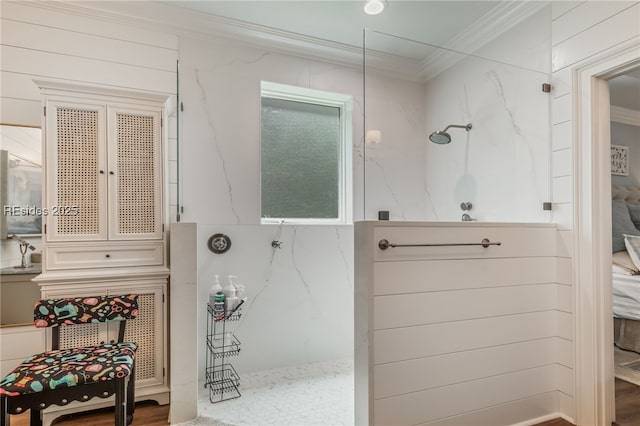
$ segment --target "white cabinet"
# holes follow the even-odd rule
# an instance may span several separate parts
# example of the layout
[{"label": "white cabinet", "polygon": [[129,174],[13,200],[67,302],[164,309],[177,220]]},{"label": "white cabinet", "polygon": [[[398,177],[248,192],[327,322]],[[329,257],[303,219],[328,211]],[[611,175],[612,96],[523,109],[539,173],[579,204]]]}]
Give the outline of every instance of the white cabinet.
[{"label": "white cabinet", "polygon": [[[126,324],[125,340],[137,343],[136,370],[136,400],[157,400],[161,405],[169,402],[167,362],[167,308],[165,303],[168,275],[165,232],[166,206],[164,168],[164,131],[163,122],[165,98],[150,94],[47,82],[36,82],[41,88],[44,104],[44,193],[45,225],[43,239],[43,273],[33,280],[39,284],[43,298],[52,298],[134,293],[139,295],[139,316]],[[61,329],[61,348],[92,345],[117,339],[117,324],[88,324]],[[93,409],[114,404],[107,399],[81,404],[72,403],[63,407],[49,407],[44,413],[44,424],[63,414]]]},{"label": "white cabinet", "polygon": [[[13,273],[0,273],[0,328],[4,326],[27,325],[33,326],[33,308],[36,301],[40,299],[40,290],[37,284],[31,281],[36,275],[36,273],[18,273],[11,271]],[[32,266],[31,270],[36,270],[36,266]]]},{"label": "white cabinet", "polygon": [[[167,380],[167,328],[165,324],[167,319],[166,298],[166,277],[160,274],[154,277],[150,274],[130,277],[121,281],[88,282],[68,284],[48,284],[43,291],[43,298],[74,297],[80,295],[88,296],[126,294],[138,294],[139,313],[136,319],[127,321],[124,340],[135,342],[138,347],[136,355],[136,401],[154,400],[161,404],[169,404],[169,392]],[[80,324],[70,327],[60,327],[60,349],[82,346],[94,345],[117,340],[119,323]],[[98,398],[86,403],[71,403],[65,406],[51,406],[44,411],[43,424],[48,424],[61,415],[113,405],[113,397],[105,400]],[[51,348],[51,333],[47,329],[46,338],[46,347]]]},{"label": "white cabinet", "polygon": [[[138,346],[136,357],[136,387],[137,393],[146,388],[164,384],[164,376],[166,375],[165,362],[166,355],[164,350],[166,337],[163,324],[166,319],[165,302],[165,291],[166,287],[161,280],[156,284],[152,283],[127,283],[123,285],[116,283],[106,284],[99,286],[83,286],[80,291],[87,296],[92,296],[126,294],[138,293],[139,315],[133,320],[127,321],[125,331],[125,341],[135,342]],[[117,340],[119,323],[96,323],[69,327],[61,327],[60,332],[60,349],[82,346],[96,345]],[[61,286],[54,290],[50,290],[42,297],[49,298],[72,297],[78,296],[79,292],[78,288],[71,290]],[[51,333],[47,337],[47,347],[51,346]]]},{"label": "white cabinet", "polygon": [[21,363],[25,358],[45,351],[45,335],[44,330],[36,328],[32,325],[24,325],[20,326],[16,326],[0,327],[0,377],[4,377]]},{"label": "white cabinet", "polygon": [[45,237],[47,242],[70,241],[107,240],[107,216],[106,133],[106,104],[87,101],[60,98],[47,99],[45,106],[44,166],[46,171],[44,199],[44,207],[47,211],[45,217]]},{"label": "white cabinet", "polygon": [[76,244],[49,245],[44,253],[48,271],[74,269],[83,269],[113,267],[121,267],[147,265],[156,265],[160,266],[164,264],[164,242],[124,243],[101,245],[94,243],[80,242]]},{"label": "white cabinet", "polygon": [[109,135],[108,154],[108,236],[110,240],[137,240],[158,239],[162,237],[162,195],[160,134],[161,130],[161,110],[148,107],[144,109],[118,106],[108,106]]},{"label": "white cabinet", "polygon": [[[44,271],[82,268],[135,266],[164,264],[164,234],[163,133],[163,104],[153,100],[47,88],[45,95],[44,108],[45,136],[44,153],[45,181],[44,203],[46,248]],[[87,243],[91,243],[91,249],[87,252]]]}]

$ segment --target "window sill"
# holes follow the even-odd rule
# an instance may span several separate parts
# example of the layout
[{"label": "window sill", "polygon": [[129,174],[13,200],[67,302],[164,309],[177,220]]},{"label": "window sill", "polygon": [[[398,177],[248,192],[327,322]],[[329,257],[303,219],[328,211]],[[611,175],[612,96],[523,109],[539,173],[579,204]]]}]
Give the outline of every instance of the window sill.
[{"label": "window sill", "polygon": [[343,220],[329,219],[325,220],[319,219],[268,219],[262,218],[260,224],[263,225],[273,225],[306,226],[352,226],[354,222],[348,222]]}]

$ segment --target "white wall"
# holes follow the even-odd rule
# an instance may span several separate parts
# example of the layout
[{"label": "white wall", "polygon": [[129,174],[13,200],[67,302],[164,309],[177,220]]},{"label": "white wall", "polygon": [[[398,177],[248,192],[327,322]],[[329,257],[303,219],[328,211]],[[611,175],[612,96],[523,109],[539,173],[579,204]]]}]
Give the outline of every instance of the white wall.
[{"label": "white wall", "polygon": [[611,122],[611,144],[625,146],[629,147],[629,176],[611,175],[612,185],[639,186],[640,182],[640,127],[627,124]]},{"label": "white wall", "polygon": [[[357,294],[356,357],[356,424],[387,425],[464,425],[493,426],[536,423],[557,416],[559,398],[564,394],[573,392],[571,369],[572,359],[556,355],[568,352],[571,330],[557,326],[567,314],[566,286],[558,283],[556,249],[556,231],[553,225],[458,223],[361,222],[356,225],[356,290]],[[480,241],[484,238],[501,242],[501,246],[483,247],[392,248],[385,251],[378,249],[377,242],[383,238],[396,243],[410,244],[466,242]]]},{"label": "white wall", "polygon": [[[108,87],[166,94],[170,99],[168,106],[168,115],[175,116],[177,37],[166,33],[144,29],[134,25],[118,24],[101,19],[78,14],[66,13],[49,9],[46,4],[39,5],[25,2],[4,2],[0,3],[0,23],[1,27],[0,48],[0,80],[2,88],[0,95],[0,123],[41,126],[42,112],[40,92],[33,79],[53,79],[70,83],[103,85]],[[171,117],[168,126],[169,136],[167,168],[169,187],[170,217],[174,217],[176,200],[175,149],[175,117]],[[0,241],[0,267],[14,264],[20,257],[15,243],[11,241]],[[39,247],[39,242],[34,239],[34,243]]]},{"label": "white wall", "polygon": [[[576,125],[573,121],[572,82],[572,69],[595,56],[613,48],[622,43],[640,37],[640,3],[636,1],[630,2],[608,1],[556,1],[552,5],[553,87],[552,114],[552,194],[553,206],[552,219],[560,228],[559,250],[564,252],[564,261],[559,264],[559,275],[565,277],[564,281],[570,290],[566,294],[569,299],[566,304],[569,314],[573,303],[574,286],[572,270],[574,214],[573,174],[574,140],[576,140],[573,130]],[[560,410],[569,418],[575,418],[576,410],[573,394],[565,393],[560,401]],[[573,313],[561,319],[559,326],[568,329],[574,329]],[[574,354],[565,352],[566,359],[572,359]]]}]

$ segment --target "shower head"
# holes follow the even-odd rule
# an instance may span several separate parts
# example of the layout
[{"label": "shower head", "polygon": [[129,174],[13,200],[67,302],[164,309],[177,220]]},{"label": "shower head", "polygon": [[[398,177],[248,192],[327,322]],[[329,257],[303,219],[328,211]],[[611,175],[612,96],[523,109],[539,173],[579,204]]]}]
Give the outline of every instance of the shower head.
[{"label": "shower head", "polygon": [[463,128],[467,131],[471,131],[472,127],[471,123],[465,125],[454,125],[454,124],[447,126],[444,130],[440,131],[433,132],[429,137],[431,141],[437,144],[447,144],[451,142],[451,137],[447,130],[452,127],[459,128]]}]

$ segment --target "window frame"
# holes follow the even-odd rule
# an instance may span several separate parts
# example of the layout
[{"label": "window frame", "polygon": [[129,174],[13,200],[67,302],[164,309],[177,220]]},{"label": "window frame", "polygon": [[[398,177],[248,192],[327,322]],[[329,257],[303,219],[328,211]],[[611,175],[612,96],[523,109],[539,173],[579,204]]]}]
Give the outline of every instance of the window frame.
[{"label": "window frame", "polygon": [[262,98],[267,98],[326,106],[339,108],[339,118],[340,131],[338,167],[338,217],[329,219],[317,218],[268,218],[262,217],[262,177],[260,181],[260,224],[267,224],[332,225],[347,225],[353,223],[352,210],[352,200],[353,188],[352,184],[353,152],[353,97],[349,95],[264,81],[260,82],[260,177],[262,173]]}]

